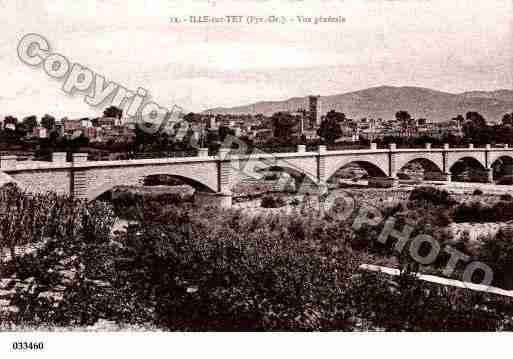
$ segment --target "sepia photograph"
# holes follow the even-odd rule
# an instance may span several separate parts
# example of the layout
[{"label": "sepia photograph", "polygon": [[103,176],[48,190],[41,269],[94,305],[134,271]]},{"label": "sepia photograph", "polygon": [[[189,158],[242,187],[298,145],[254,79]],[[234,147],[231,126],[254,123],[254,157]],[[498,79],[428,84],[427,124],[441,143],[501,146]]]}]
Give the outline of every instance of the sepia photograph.
[{"label": "sepia photograph", "polygon": [[425,331],[442,341],[459,333],[467,344],[483,337],[483,332],[500,332],[504,341],[513,330],[513,2],[509,0],[126,0],[0,0],[0,294],[0,352],[13,357],[19,352],[101,355],[125,350],[124,355],[158,355],[163,348],[181,356],[239,357],[340,355],[340,351],[327,352],[328,343],[348,345],[346,355],[365,352],[371,357],[386,355],[380,349],[407,345],[417,352]]}]

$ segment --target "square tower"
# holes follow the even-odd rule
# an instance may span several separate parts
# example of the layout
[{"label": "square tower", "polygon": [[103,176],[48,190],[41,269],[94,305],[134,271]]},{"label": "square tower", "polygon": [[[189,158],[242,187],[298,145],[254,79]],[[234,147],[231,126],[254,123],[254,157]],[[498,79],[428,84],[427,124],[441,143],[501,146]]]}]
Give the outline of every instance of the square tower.
[{"label": "square tower", "polygon": [[309,115],[310,125],[311,127],[318,126],[320,125],[321,119],[321,103],[320,96],[318,95],[312,95],[308,97],[309,103],[308,110],[309,108]]}]

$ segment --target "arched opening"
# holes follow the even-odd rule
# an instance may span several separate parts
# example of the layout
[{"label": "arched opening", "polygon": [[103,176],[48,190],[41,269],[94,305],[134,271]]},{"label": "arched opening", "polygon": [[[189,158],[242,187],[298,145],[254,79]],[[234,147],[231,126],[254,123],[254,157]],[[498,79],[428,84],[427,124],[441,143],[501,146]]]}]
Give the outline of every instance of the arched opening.
[{"label": "arched opening", "polygon": [[284,166],[268,166],[270,167],[261,168],[254,170],[259,174],[258,178],[250,177],[245,177],[239,182],[234,184],[232,191],[235,197],[250,197],[272,192],[302,193],[306,192],[311,193],[315,193],[318,189],[315,179],[310,175],[304,173],[297,169]]},{"label": "arched opening", "polygon": [[196,191],[210,193],[216,192],[207,186],[193,179],[182,176],[162,173],[164,174],[152,174],[139,178],[134,181],[127,180],[124,184],[122,180],[117,183],[108,183],[95,189],[89,196],[90,200],[98,199],[101,200],[113,201],[120,198],[127,197],[140,197],[152,199],[159,199],[165,202],[179,202],[191,198]]},{"label": "arched opening", "polygon": [[424,158],[419,158],[408,161],[398,172],[397,175],[400,180],[422,181],[425,180],[442,180],[443,173],[439,166],[432,161],[428,159]]},{"label": "arched opening", "polygon": [[363,161],[354,161],[341,166],[328,180],[329,184],[338,186],[355,185],[367,185],[370,178],[386,178],[387,174],[383,172],[380,168],[371,162]]},{"label": "arched opening", "polygon": [[476,159],[472,157],[463,157],[453,164],[451,168],[450,167],[451,179],[452,181],[461,182],[478,182],[487,183],[487,172],[484,166]]},{"label": "arched opening", "polygon": [[493,178],[496,184],[503,185],[513,185],[513,158],[509,156],[501,156],[493,162],[491,166],[493,173]]}]

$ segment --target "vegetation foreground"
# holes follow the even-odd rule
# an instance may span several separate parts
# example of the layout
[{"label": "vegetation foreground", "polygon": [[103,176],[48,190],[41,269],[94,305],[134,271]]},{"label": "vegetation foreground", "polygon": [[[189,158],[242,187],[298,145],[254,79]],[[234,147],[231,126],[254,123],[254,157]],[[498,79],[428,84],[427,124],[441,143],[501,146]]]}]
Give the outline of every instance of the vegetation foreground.
[{"label": "vegetation foreground", "polygon": [[[375,241],[379,233],[380,227],[352,229],[351,218],[337,217],[337,206],[326,213],[320,213],[298,204],[292,213],[246,216],[242,211],[197,207],[192,203],[183,203],[179,206],[157,200],[132,199],[112,205],[101,202],[87,203],[55,195],[33,195],[22,193],[14,186],[0,188],[0,237],[3,254],[0,269],[0,310],[3,329],[81,327],[107,322],[115,323],[121,328],[134,328],[189,331],[218,330],[247,330],[256,331],[283,330],[307,331],[318,330],[513,330],[513,304],[511,298],[420,282],[407,269],[396,279],[375,273],[358,272],[358,265],[396,256],[390,248]],[[454,240],[444,231],[445,226],[464,212],[484,210],[457,204],[444,192],[429,188],[414,191],[408,200],[381,209],[401,220],[416,219],[416,231],[425,231],[443,243]],[[493,264],[499,286],[511,270],[512,240],[509,232],[503,231],[478,248],[454,243],[471,258],[479,258]],[[111,232],[120,210],[131,213],[134,220],[124,231]],[[401,268],[412,268],[407,258],[394,258]],[[502,200],[501,217],[511,208]]]}]

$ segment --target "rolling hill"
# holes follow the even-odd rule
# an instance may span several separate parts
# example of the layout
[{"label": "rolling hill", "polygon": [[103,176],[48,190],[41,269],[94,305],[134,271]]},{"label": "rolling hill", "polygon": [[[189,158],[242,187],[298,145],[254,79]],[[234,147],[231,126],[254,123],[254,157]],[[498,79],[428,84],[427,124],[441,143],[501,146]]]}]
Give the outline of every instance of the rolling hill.
[{"label": "rolling hill", "polygon": [[[415,118],[426,118],[433,121],[446,121],[459,114],[465,115],[467,111],[478,111],[490,122],[499,122],[505,113],[513,111],[513,90],[481,91],[472,91],[455,94],[417,87],[403,87],[381,86],[353,92],[328,96],[321,96],[322,113],[332,109],[343,112],[350,118],[376,118],[391,119],[395,117],[395,113],[400,110],[406,110]],[[267,115],[280,111],[294,111],[300,108],[307,108],[308,97],[297,97],[282,101],[274,101],[260,102],[248,105],[229,108],[216,108],[205,111],[217,114],[254,114],[261,113]]]}]

